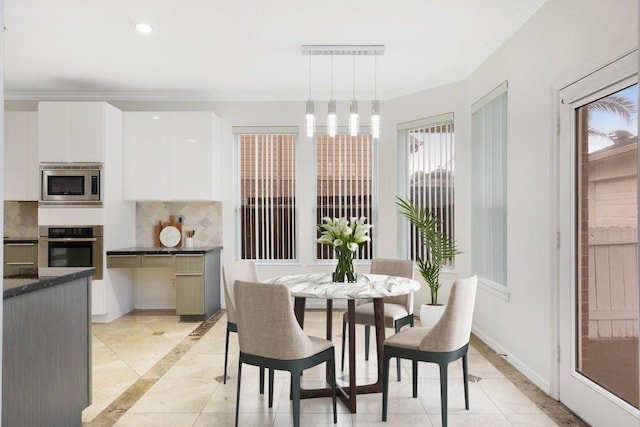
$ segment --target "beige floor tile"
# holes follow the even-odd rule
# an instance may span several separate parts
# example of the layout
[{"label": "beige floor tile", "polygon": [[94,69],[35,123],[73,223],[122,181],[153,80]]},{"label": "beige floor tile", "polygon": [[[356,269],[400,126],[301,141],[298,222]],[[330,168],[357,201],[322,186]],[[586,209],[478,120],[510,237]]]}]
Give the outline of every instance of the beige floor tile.
[{"label": "beige floor tile", "polygon": [[387,427],[399,426],[406,427],[430,427],[432,425],[428,416],[424,414],[403,414],[399,413],[388,416],[387,422],[382,422],[381,418],[381,414],[357,413],[359,414],[352,414],[352,425],[355,427],[382,426]]},{"label": "beige floor tile", "polygon": [[487,379],[479,382],[478,384],[486,394],[504,414],[533,414],[537,415],[543,412],[530,400],[512,383],[508,380],[492,379]]},{"label": "beige floor tile", "polygon": [[114,425],[117,427],[193,427],[199,415],[200,414],[169,414],[161,413],[137,414],[127,413],[121,417],[119,421]]},{"label": "beige floor tile", "polygon": [[[235,418],[238,356],[239,352],[237,334],[230,335],[227,385],[222,383],[226,321],[224,315],[206,334],[196,339],[185,354],[179,353],[170,369],[159,378],[144,377],[153,384],[119,420],[117,426],[234,426]],[[95,325],[93,333],[94,405],[85,411],[83,421],[90,420],[150,368],[183,341],[198,324],[179,322],[177,316],[139,314],[125,316],[108,325]],[[465,411],[461,364],[458,360],[449,366],[449,426],[551,426],[556,425],[546,415],[474,348],[469,349],[469,374],[480,378],[479,383],[470,382],[470,411]],[[439,372],[436,364],[420,363],[418,398],[412,398],[411,361],[402,361],[402,382],[396,379],[395,360],[391,360],[389,418],[387,423],[381,423],[382,394],[358,395],[357,400],[358,414],[350,414],[344,404],[338,399],[338,426],[440,426]],[[292,426],[292,404],[289,398],[290,376],[288,372],[276,371],[273,409],[268,407],[268,394],[259,395],[259,368],[243,364],[239,426]],[[331,398],[317,398],[301,400],[301,418],[303,426],[333,426]],[[373,340],[369,362],[364,361],[364,327],[356,326],[356,375],[358,384],[373,383],[377,377],[377,361]],[[321,337],[325,336],[325,313],[320,311],[307,311],[304,330],[309,334]],[[333,318],[333,339],[336,351],[336,365],[339,382],[345,383],[349,373],[340,371],[341,313],[335,312]],[[302,378],[303,388],[325,387],[325,364],[306,370]],[[388,328],[385,335],[390,336],[394,331]]]},{"label": "beige floor tile", "polygon": [[515,427],[553,427],[557,424],[552,420],[545,414],[506,414],[507,418],[511,423]]},{"label": "beige floor tile", "polygon": [[[193,427],[231,427],[235,426],[235,413],[229,413],[213,414],[211,413],[202,413]],[[240,413],[238,426],[265,427],[273,426],[275,420],[276,414],[264,412],[265,413]]]}]

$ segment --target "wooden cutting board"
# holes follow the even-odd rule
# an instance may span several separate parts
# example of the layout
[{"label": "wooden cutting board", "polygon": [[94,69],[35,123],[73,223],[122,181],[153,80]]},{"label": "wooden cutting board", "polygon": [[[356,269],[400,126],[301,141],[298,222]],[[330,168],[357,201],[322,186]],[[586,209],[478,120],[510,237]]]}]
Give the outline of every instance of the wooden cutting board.
[{"label": "wooden cutting board", "polygon": [[[182,236],[182,224],[177,221],[175,215],[170,215],[168,222],[163,223],[160,219],[158,223],[154,228],[154,247],[164,247],[160,240],[160,234],[163,228],[168,226],[172,226],[176,227]],[[174,247],[182,247],[182,237],[180,242]]]}]

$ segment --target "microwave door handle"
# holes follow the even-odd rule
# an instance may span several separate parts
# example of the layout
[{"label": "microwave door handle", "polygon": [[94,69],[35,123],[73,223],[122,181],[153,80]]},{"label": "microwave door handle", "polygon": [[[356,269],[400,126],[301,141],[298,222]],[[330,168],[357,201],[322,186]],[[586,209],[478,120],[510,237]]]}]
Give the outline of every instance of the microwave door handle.
[{"label": "microwave door handle", "polygon": [[44,238],[44,240],[51,242],[93,242],[97,241],[97,238]]}]

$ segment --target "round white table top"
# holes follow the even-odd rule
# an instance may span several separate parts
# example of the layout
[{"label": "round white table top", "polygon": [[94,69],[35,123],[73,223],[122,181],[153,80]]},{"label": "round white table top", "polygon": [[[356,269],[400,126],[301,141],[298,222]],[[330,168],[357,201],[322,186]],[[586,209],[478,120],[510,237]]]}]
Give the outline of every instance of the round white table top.
[{"label": "round white table top", "polygon": [[286,285],[293,297],[321,298],[326,299],[346,299],[379,298],[406,294],[420,289],[420,283],[412,279],[400,277],[376,274],[357,274],[357,283],[338,283],[332,282],[332,273],[317,273],[313,274],[287,275],[264,280],[265,283],[280,284]]}]

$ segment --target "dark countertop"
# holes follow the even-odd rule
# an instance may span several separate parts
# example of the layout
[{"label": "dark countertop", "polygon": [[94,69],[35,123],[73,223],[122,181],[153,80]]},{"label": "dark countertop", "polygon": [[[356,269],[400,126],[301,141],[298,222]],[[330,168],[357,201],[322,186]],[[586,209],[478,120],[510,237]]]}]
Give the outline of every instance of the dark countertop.
[{"label": "dark countertop", "polygon": [[3,282],[4,289],[3,298],[4,300],[28,293],[66,283],[77,279],[94,275],[96,271],[93,267],[59,267],[55,268],[40,268],[37,275],[19,275],[11,277],[4,277]]},{"label": "dark countertop", "polygon": [[106,253],[107,256],[112,255],[134,255],[167,254],[203,254],[212,251],[218,251],[222,249],[222,246],[196,246],[191,248],[179,247],[170,248],[166,247],[131,247],[114,250],[108,250]]},{"label": "dark countertop", "polygon": [[4,243],[33,243],[37,244],[38,242],[38,238],[36,237],[32,238],[18,237],[4,237]]}]

